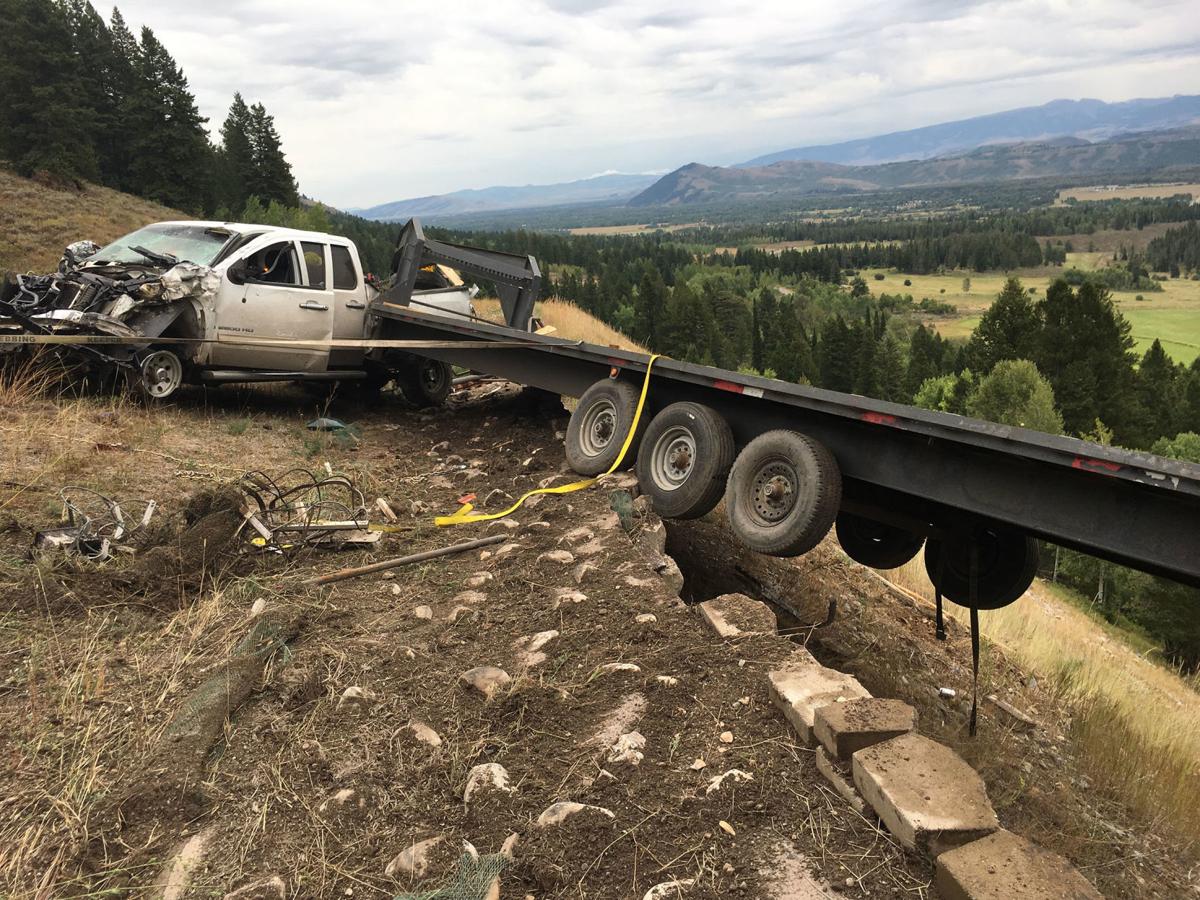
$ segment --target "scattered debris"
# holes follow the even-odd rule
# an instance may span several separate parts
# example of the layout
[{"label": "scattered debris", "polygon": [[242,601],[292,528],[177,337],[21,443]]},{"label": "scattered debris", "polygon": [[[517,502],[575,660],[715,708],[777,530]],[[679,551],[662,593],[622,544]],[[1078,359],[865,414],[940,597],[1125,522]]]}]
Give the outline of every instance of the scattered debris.
[{"label": "scattered debris", "polygon": [[141,508],[141,514],[128,518],[120,502],[89,488],[76,486],[68,486],[60,489],[59,496],[62,503],[62,520],[66,525],[40,531],[35,536],[34,545],[37,550],[58,550],[95,561],[102,561],[111,557],[113,549],[130,549],[122,544],[137,531],[149,524],[157,508],[156,500],[139,500],[123,501],[128,505],[135,504]]},{"label": "scattered debris", "polygon": [[277,552],[284,552],[311,545],[336,547],[377,543],[384,531],[399,530],[394,526],[372,526],[367,519],[367,509],[363,495],[348,476],[331,473],[321,477],[305,469],[292,469],[276,479],[260,471],[245,473],[238,483],[246,499],[244,511],[245,522],[253,533],[249,539],[252,546]]}]

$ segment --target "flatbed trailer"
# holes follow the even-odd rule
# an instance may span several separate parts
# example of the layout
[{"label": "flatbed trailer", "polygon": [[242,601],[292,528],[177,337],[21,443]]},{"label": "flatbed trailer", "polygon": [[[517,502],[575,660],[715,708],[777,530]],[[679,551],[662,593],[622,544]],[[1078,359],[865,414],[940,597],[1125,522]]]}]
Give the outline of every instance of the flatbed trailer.
[{"label": "flatbed trailer", "polygon": [[[674,403],[703,404],[728,423],[737,452],[769,432],[783,430],[807,436],[829,450],[843,481],[837,510],[839,538],[843,538],[842,520],[875,523],[884,539],[859,549],[867,565],[887,558],[901,536],[942,546],[943,556],[932,563],[926,547],[926,565],[940,590],[952,601],[981,608],[1001,606],[1023,593],[1029,580],[1004,570],[1021,569],[1031,578],[1037,561],[993,547],[996,534],[1040,539],[1200,588],[1200,465],[1004,425],[658,357],[648,385],[646,415],[655,416]],[[477,320],[455,319],[405,304],[381,301],[372,308],[390,338],[458,342],[450,348],[421,350],[421,354],[450,364],[571,397],[583,397],[597,382],[623,382],[640,387],[652,358],[645,354],[558,338]],[[957,583],[944,572],[950,545],[959,547]]]}]

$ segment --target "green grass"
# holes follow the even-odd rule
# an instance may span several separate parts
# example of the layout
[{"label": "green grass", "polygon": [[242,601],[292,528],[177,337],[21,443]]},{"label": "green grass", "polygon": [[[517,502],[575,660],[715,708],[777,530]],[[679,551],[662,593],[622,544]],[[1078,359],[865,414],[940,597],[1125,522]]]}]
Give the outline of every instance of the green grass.
[{"label": "green grass", "polygon": [[[1189,364],[1200,355],[1200,282],[1189,279],[1171,279],[1162,283],[1163,291],[1114,292],[1114,299],[1132,326],[1138,354],[1143,353],[1158,338],[1167,352],[1177,363]],[[873,294],[910,294],[917,303],[924,298],[955,305],[958,313],[950,316],[925,316],[924,320],[946,338],[967,339],[1004,285],[1009,273],[976,273],[956,272],[928,275],[911,275],[876,269],[865,269],[860,272]],[[1045,267],[1014,272],[1025,287],[1035,289],[1034,297],[1041,297],[1062,269]],[[1107,263],[1110,257],[1103,253],[1076,252],[1068,255],[1067,268],[1095,269]],[[964,277],[970,277],[970,291],[963,291]],[[875,280],[876,273],[884,274],[884,280]],[[912,281],[911,286],[904,286],[905,279]],[[1134,299],[1140,293],[1143,301]]]},{"label": "green grass", "polygon": [[1178,362],[1190,365],[1200,354],[1200,302],[1193,308],[1178,308],[1142,309],[1143,304],[1127,303],[1121,303],[1121,312],[1130,322],[1138,353],[1143,354],[1157,337],[1161,341],[1164,349],[1171,358]]}]

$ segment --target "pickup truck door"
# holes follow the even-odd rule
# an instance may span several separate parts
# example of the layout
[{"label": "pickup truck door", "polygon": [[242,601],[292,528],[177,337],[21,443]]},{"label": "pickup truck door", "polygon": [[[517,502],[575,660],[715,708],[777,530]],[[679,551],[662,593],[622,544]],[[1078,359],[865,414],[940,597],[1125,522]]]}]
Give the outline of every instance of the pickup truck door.
[{"label": "pickup truck door", "polygon": [[[365,337],[365,319],[367,312],[366,290],[362,280],[361,267],[355,247],[334,243],[330,245],[334,312],[333,317],[333,338],[338,339],[361,339]],[[366,353],[365,349],[345,348],[331,350],[329,364],[331,368],[356,368],[361,366]]]},{"label": "pickup truck door", "polygon": [[[254,242],[242,257],[245,261],[245,285],[223,284],[218,299],[216,313],[218,337],[211,360],[214,365],[279,371],[322,372],[328,367],[329,349],[324,343],[332,337],[332,292],[326,277],[328,266],[326,245],[290,240]],[[315,342],[309,346],[282,345],[271,346],[268,341],[289,342]],[[239,341],[245,336],[264,343],[251,344]]]}]

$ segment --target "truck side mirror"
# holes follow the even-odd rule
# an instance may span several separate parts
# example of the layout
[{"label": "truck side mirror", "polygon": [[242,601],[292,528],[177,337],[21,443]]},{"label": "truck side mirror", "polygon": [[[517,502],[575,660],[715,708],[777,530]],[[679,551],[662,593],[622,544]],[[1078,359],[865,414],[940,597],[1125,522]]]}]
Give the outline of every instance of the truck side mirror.
[{"label": "truck side mirror", "polygon": [[246,283],[247,264],[246,259],[235,261],[227,270],[227,274],[230,281],[235,284],[242,285]]}]

